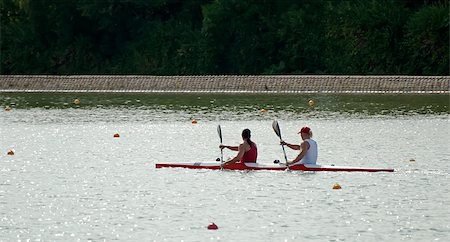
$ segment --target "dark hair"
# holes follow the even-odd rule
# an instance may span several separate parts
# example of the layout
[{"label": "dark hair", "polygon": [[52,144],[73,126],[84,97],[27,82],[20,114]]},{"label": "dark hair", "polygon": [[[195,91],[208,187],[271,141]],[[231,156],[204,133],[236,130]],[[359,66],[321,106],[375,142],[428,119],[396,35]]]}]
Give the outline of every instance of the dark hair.
[{"label": "dark hair", "polygon": [[250,141],[251,135],[251,131],[248,129],[244,129],[242,132],[242,138],[246,140],[247,143],[251,146],[252,146],[252,142]]}]

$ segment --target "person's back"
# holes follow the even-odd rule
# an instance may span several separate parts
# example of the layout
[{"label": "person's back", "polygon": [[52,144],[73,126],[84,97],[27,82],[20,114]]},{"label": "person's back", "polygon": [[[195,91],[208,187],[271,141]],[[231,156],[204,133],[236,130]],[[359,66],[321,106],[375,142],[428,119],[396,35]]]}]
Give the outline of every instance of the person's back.
[{"label": "person's back", "polygon": [[318,150],[316,141],[310,138],[311,139],[306,139],[303,141],[308,142],[309,146],[309,147],[305,155],[300,161],[299,163],[304,164],[316,164],[318,155]]},{"label": "person's back", "polygon": [[255,143],[250,141],[250,145],[249,143],[250,148],[249,150],[245,152],[243,156],[240,160],[240,162],[251,162],[256,163],[257,159],[257,155],[258,155],[257,151],[257,147]]},{"label": "person's back", "polygon": [[301,151],[300,152],[299,154],[294,160],[285,162],[288,166],[296,164],[316,164],[318,155],[318,147],[316,141],[312,139],[312,132],[310,128],[306,126],[302,128],[301,128],[300,132],[297,133],[300,134],[302,139],[302,143],[299,145],[286,143],[285,141],[281,141],[280,143],[281,145],[285,145],[292,149]]},{"label": "person's back", "polygon": [[222,167],[226,165],[227,164],[239,162],[243,163],[248,162],[256,163],[257,159],[257,148],[255,143],[250,140],[251,136],[251,133],[249,129],[244,129],[242,132],[242,138],[244,142],[238,146],[229,146],[221,144],[219,147],[222,149],[227,148],[234,151],[238,151],[238,154],[233,158],[229,160],[222,163],[221,165]]}]

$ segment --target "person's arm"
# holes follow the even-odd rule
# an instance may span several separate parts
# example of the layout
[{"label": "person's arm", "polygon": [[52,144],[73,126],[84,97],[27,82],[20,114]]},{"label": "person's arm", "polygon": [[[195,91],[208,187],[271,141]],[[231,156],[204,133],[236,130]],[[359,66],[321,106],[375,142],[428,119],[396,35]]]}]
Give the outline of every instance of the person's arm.
[{"label": "person's arm", "polygon": [[291,144],[284,141],[281,141],[280,143],[281,145],[285,145],[290,148],[294,150],[300,150],[301,147],[299,146],[301,145]]},{"label": "person's arm", "polygon": [[238,154],[233,158],[223,163],[222,162],[222,166],[227,164],[234,163],[238,162],[243,156],[245,152],[246,147],[245,144],[240,144],[238,148]]},{"label": "person's arm", "polygon": [[239,147],[238,146],[234,146],[222,145],[223,144],[219,145],[219,148],[222,149],[227,148],[234,151],[238,151]]},{"label": "person's arm", "polygon": [[305,141],[300,145],[301,151],[297,157],[293,160],[292,161],[288,161],[287,164],[288,166],[293,164],[299,161],[305,156],[307,151],[308,151],[309,147],[309,143]]}]

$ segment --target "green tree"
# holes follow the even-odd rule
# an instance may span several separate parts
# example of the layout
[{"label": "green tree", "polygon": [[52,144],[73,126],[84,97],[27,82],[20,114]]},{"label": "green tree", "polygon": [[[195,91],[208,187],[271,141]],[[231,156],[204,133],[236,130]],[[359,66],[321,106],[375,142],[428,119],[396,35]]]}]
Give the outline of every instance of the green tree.
[{"label": "green tree", "polygon": [[276,1],[263,1],[217,0],[211,4],[203,6],[203,14],[204,18],[203,23],[202,34],[204,39],[203,56],[208,60],[206,69],[219,74],[241,74],[262,73],[273,61],[276,54],[276,47],[274,46],[276,33],[271,32],[271,27],[276,20],[280,6]]},{"label": "green tree", "polygon": [[326,69],[328,73],[341,74],[399,74],[404,72],[402,62],[404,57],[401,51],[401,42],[403,34],[403,26],[406,22],[407,10],[400,4],[396,1],[390,0],[381,2],[376,0],[367,0],[369,1],[343,2],[329,5],[330,18],[328,18],[325,51]]},{"label": "green tree", "polygon": [[208,74],[288,74],[292,73],[315,74],[400,74],[447,75],[449,71],[449,19],[448,0],[366,0],[344,1],[286,0],[114,0],[91,1],[77,0],[0,0],[0,39],[1,43],[0,64],[0,74],[144,74],[167,75]]},{"label": "green tree", "polygon": [[408,73],[415,75],[449,75],[449,8],[448,4],[435,4],[421,8],[411,16],[407,24],[406,31],[405,47],[409,57],[407,63]]},{"label": "green tree", "polygon": [[323,17],[325,13],[325,6],[323,1],[299,1],[299,3],[293,4],[283,12],[282,12],[277,20],[277,25],[270,31],[276,34],[276,42],[274,46],[278,47],[276,54],[277,58],[272,61],[272,65],[266,70],[269,73],[302,73],[309,74],[320,73],[324,72],[323,47],[325,44],[325,18]]}]

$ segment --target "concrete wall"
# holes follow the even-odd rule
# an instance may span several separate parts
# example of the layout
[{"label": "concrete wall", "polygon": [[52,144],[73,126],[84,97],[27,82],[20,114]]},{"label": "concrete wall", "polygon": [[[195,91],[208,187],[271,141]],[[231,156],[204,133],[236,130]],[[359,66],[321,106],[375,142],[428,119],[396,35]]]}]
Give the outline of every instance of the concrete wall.
[{"label": "concrete wall", "polygon": [[122,76],[87,75],[60,76],[26,75],[1,75],[0,80],[0,92],[224,92],[287,93],[408,93],[450,93],[450,76],[330,76],[316,75],[312,76],[302,75],[246,76],[235,76],[231,75],[223,76]]}]

